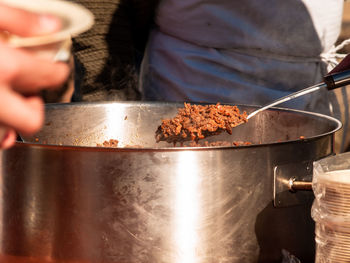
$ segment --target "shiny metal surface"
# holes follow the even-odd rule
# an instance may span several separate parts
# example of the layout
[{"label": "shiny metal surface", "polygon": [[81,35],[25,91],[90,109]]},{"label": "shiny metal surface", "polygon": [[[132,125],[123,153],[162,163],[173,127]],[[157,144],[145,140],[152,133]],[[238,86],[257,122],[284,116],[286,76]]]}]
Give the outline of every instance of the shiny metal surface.
[{"label": "shiny metal surface", "polygon": [[[319,159],[332,153],[334,132],[340,128],[340,122],[325,116],[287,110],[267,110],[258,115],[246,124],[238,127],[231,136],[224,134],[220,135],[220,139],[252,141],[254,145],[241,147],[183,148],[155,143],[154,134],[161,119],[173,116],[180,104],[152,103],[114,103],[110,104],[76,104],[48,106],[45,128],[37,135],[26,139],[51,145],[18,142],[12,149],[3,152],[2,160],[0,198],[0,257],[7,260],[36,258],[36,262],[147,263],[192,263],[281,262],[281,250],[286,249],[304,262],[312,262],[314,257],[314,228],[310,213],[311,201],[300,205],[280,208],[273,207],[273,185],[274,167],[284,164],[290,164]],[[90,147],[111,138],[120,140],[120,146],[132,145],[145,147],[114,149]],[[241,106],[249,111],[255,109]],[[307,139],[300,140],[301,135]]]},{"label": "shiny metal surface", "polygon": [[274,206],[279,208],[282,207],[286,207],[304,204],[305,202],[309,202],[314,199],[314,195],[312,191],[312,183],[313,161],[309,160],[296,163],[278,164],[274,169],[274,183],[273,196]]}]

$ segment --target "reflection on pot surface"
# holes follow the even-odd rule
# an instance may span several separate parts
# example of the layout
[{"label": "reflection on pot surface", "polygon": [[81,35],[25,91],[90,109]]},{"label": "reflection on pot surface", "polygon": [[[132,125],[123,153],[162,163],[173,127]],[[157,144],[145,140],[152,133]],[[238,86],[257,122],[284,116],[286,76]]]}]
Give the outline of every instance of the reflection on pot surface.
[{"label": "reflection on pot surface", "polygon": [[[2,160],[0,202],[1,245],[0,256],[10,263],[22,259],[40,262],[139,263],[192,263],[281,262],[283,248],[306,263],[314,260],[314,226],[310,214],[312,192],[299,205],[280,208],[273,207],[273,181],[275,168],[280,165],[295,164],[312,161],[333,154],[333,133],[342,126],[337,120],[321,115],[289,110],[272,109],[258,115],[245,124],[233,129],[233,135],[223,134],[209,140],[252,141],[253,145],[233,147],[175,147],[165,142],[155,143],[155,132],[161,120],[173,116],[182,104],[156,103],[84,103],[80,104],[55,104],[47,106],[45,126],[41,132],[3,152]],[[96,147],[96,144],[113,138],[119,141],[118,148]],[[252,111],[254,107],[238,106],[243,110]],[[126,145],[138,146],[143,148],[133,148]]]}]

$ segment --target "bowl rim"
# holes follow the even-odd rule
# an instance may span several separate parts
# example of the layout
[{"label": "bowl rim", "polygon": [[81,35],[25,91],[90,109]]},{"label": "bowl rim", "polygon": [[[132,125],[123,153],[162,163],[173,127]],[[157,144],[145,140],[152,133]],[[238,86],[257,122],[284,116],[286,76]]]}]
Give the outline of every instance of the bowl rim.
[{"label": "bowl rim", "polygon": [[12,7],[23,9],[32,12],[52,15],[58,17],[62,20],[64,25],[62,30],[51,34],[29,37],[11,36],[6,43],[14,47],[32,47],[50,44],[60,42],[68,38],[74,37],[90,29],[94,23],[94,16],[91,11],[79,4],[61,0],[32,0],[28,1],[18,0],[1,0],[1,2]]}]

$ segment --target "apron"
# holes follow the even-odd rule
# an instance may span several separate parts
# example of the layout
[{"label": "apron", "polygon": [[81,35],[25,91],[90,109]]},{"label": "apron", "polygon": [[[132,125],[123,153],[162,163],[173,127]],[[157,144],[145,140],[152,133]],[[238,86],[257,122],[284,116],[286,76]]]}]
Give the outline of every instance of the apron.
[{"label": "apron", "polygon": [[[323,76],[328,72],[327,66],[333,57],[331,53],[340,31],[342,19],[343,0],[248,0],[244,1],[230,0],[162,0],[156,12],[156,26],[150,36],[141,68],[140,81],[143,100],[209,102],[217,102],[256,105],[261,106],[290,93],[307,87],[321,81]],[[340,114],[334,93],[323,90],[280,105],[284,107],[313,111],[335,116]]]}]

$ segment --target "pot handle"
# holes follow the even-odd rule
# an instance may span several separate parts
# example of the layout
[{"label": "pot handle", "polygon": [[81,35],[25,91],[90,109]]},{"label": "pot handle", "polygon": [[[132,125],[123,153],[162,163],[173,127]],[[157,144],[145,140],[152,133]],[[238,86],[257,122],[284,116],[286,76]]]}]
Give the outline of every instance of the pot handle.
[{"label": "pot handle", "polygon": [[294,177],[293,177],[289,179],[288,183],[288,187],[291,192],[294,192],[302,190],[305,191],[312,191],[312,182],[306,181],[296,181],[298,180]]},{"label": "pot handle", "polygon": [[312,189],[313,163],[313,161],[307,161],[303,162],[278,165],[274,167],[274,176],[273,195],[274,207],[285,207],[298,205],[302,205],[314,199],[314,195]]}]

